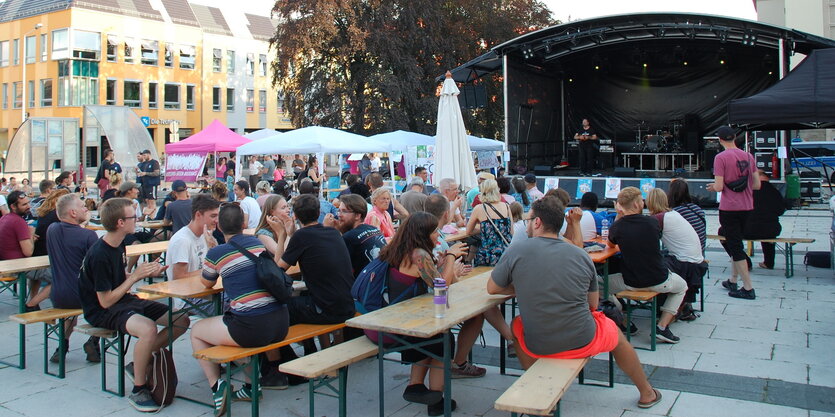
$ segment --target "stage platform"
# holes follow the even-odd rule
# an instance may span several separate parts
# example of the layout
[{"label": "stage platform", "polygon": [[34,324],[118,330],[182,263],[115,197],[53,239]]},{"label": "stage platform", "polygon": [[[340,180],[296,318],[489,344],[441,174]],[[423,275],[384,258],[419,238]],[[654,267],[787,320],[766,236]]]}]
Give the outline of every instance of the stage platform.
[{"label": "stage platform", "polygon": [[[561,188],[568,192],[572,199],[572,205],[577,205],[583,193],[589,191],[597,194],[601,207],[613,207],[616,193],[606,197],[608,183],[610,179],[620,180],[618,190],[631,186],[647,191],[651,187],[660,188],[668,192],[670,182],[674,179],[672,172],[636,172],[634,176],[630,175],[625,176],[616,174],[614,170],[600,171],[601,176],[579,176],[576,169],[565,168],[557,171],[554,175],[537,175],[537,187],[545,193],[552,188]],[[708,191],[706,188],[709,183],[713,182],[713,175],[708,172],[686,172],[676,176],[678,178],[685,178],[688,183],[693,202],[702,207],[718,207],[717,193]],[[771,182],[780,192],[784,193],[785,181],[772,180]]]}]

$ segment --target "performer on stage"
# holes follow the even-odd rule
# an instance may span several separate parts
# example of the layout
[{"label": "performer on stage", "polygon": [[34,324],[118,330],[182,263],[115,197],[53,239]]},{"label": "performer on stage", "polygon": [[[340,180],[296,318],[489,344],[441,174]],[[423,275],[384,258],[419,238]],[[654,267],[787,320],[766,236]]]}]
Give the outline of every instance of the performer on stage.
[{"label": "performer on stage", "polygon": [[597,141],[598,137],[595,130],[590,125],[588,119],[583,119],[581,129],[574,135],[574,139],[578,140],[580,176],[595,176],[600,175],[593,172],[596,162]]}]

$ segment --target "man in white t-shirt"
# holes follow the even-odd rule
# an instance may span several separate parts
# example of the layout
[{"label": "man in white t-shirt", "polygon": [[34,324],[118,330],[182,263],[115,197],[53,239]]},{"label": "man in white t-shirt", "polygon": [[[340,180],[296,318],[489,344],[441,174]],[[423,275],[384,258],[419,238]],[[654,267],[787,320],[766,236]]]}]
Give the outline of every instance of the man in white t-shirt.
[{"label": "man in white t-shirt", "polygon": [[234,190],[236,198],[244,212],[245,223],[247,224],[247,228],[255,228],[260,220],[261,214],[261,210],[256,200],[249,195],[250,187],[249,183],[245,180],[240,180],[235,183]]},{"label": "man in white t-shirt", "polygon": [[167,271],[168,281],[194,276],[202,269],[202,265],[207,251],[218,244],[212,236],[212,232],[217,225],[220,202],[214,199],[208,194],[199,194],[192,198],[192,220],[173,235],[170,240],[166,254],[166,262],[171,266]]},{"label": "man in white t-shirt", "polygon": [[373,153],[370,160],[371,164],[371,172],[379,172],[380,168],[382,164],[380,157],[375,153]]},{"label": "man in white t-shirt", "polygon": [[6,198],[2,195],[0,195],[0,216],[5,215],[9,213],[9,211]]},{"label": "man in white t-shirt", "polygon": [[248,174],[249,176],[249,180],[251,184],[256,184],[261,178],[261,171],[263,164],[257,160],[257,156],[254,155],[250,157]]}]

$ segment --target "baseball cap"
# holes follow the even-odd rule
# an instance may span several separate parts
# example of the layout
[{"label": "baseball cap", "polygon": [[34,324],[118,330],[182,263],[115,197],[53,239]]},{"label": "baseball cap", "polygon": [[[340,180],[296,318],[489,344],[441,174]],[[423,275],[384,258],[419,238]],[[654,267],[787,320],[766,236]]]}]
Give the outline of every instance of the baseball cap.
[{"label": "baseball cap", "polygon": [[188,188],[187,187],[186,183],[182,180],[174,180],[172,184],[172,190],[176,192],[180,192],[184,191]]},{"label": "baseball cap", "polygon": [[289,185],[286,181],[282,180],[277,180],[273,185],[273,193],[281,195],[283,195],[285,191],[288,187]]},{"label": "baseball cap", "polygon": [[140,152],[140,154],[151,154],[151,151],[149,149],[145,149]]},{"label": "baseball cap", "polygon": [[123,195],[129,191],[135,188],[137,189],[139,188],[137,184],[133,182],[129,181],[125,182],[120,186],[119,191],[120,195]]},{"label": "baseball cap", "polygon": [[736,132],[731,127],[727,126],[722,126],[717,130],[716,135],[722,140],[730,140],[734,138],[736,134]]},{"label": "baseball cap", "polygon": [[529,173],[524,176],[524,181],[527,183],[535,184],[537,179],[536,175],[532,173]]}]

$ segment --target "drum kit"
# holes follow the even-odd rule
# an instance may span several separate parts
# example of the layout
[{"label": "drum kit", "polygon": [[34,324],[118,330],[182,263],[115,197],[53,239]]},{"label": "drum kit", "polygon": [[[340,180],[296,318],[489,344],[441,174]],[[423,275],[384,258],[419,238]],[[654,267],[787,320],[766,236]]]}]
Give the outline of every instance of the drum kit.
[{"label": "drum kit", "polygon": [[682,120],[671,120],[665,125],[659,126],[655,129],[650,129],[644,121],[640,123],[635,127],[636,137],[636,143],[633,149],[639,152],[656,152],[660,153],[675,152],[682,152],[682,146],[679,139],[679,131],[682,125]]}]

